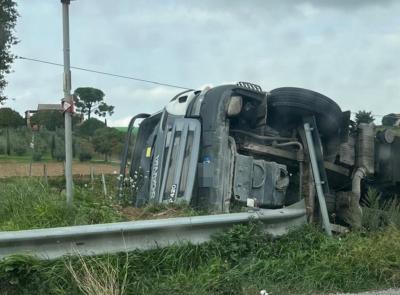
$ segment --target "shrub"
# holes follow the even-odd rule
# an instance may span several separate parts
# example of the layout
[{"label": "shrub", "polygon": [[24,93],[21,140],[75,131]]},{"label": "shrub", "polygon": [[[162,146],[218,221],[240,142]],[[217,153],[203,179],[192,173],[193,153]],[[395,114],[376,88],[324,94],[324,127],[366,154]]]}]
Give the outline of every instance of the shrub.
[{"label": "shrub", "polygon": [[13,139],[11,143],[12,152],[19,156],[25,155],[28,149],[28,142],[23,138],[19,132],[13,132],[15,133],[11,134],[11,138]]},{"label": "shrub", "polygon": [[13,149],[16,155],[18,156],[22,156],[26,154],[27,150],[28,149],[24,146],[22,145],[18,145],[13,148]]},{"label": "shrub", "polygon": [[382,119],[382,125],[385,126],[394,126],[394,125],[400,118],[400,116],[396,114],[392,113],[391,113],[387,115],[385,115]]},{"label": "shrub", "polygon": [[55,138],[55,134],[53,134],[51,138],[50,149],[51,156],[54,160],[55,156],[55,151],[56,145]]},{"label": "shrub", "polygon": [[389,199],[385,199],[378,191],[372,188],[369,188],[364,200],[362,200],[363,210],[363,218],[362,222],[365,229],[369,231],[377,231],[389,225],[392,225],[400,227],[400,200],[395,196]]},{"label": "shrub", "polygon": [[105,155],[105,161],[108,161],[108,157],[111,153],[114,147],[123,142],[124,138],[124,134],[116,129],[107,127],[108,128],[104,128],[96,130],[92,139],[92,143],[95,150],[97,152],[101,153]]},{"label": "shrub", "polygon": [[31,121],[34,124],[36,124],[42,127],[45,127],[47,130],[54,131],[58,128],[63,126],[64,122],[64,120],[63,113],[57,110],[41,110],[32,116]]},{"label": "shrub", "polygon": [[34,139],[34,152],[36,153],[43,154],[47,152],[47,144],[44,138],[43,133],[37,133]]},{"label": "shrub", "polygon": [[23,126],[25,123],[25,121],[19,113],[9,108],[0,108],[0,127],[14,127]]},{"label": "shrub", "polygon": [[42,157],[42,153],[35,151],[32,156],[32,160],[37,162],[41,161]]},{"label": "shrub", "polygon": [[92,155],[91,153],[86,151],[82,151],[79,155],[79,159],[81,162],[90,161],[92,159]]},{"label": "shrub", "polygon": [[57,161],[61,162],[65,160],[65,155],[64,150],[58,149],[57,148],[54,152],[54,159]]},{"label": "shrub", "polygon": [[64,161],[65,159],[65,142],[61,139],[57,137],[56,137],[54,142],[55,144],[53,152],[53,158],[58,161]]},{"label": "shrub", "polygon": [[103,128],[105,128],[105,124],[99,120],[94,118],[90,118],[83,122],[79,127],[77,131],[81,135],[89,137],[93,136],[96,130]]}]

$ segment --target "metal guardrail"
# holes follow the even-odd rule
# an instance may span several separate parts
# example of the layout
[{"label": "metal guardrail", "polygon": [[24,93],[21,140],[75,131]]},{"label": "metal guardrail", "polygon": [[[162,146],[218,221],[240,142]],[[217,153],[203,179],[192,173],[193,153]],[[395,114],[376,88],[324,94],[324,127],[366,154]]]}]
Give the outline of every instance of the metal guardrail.
[{"label": "metal guardrail", "polygon": [[73,255],[78,253],[82,255],[93,255],[150,249],[158,247],[162,247],[181,242],[190,242],[196,244],[204,242],[210,239],[212,235],[230,227],[235,224],[243,224],[252,219],[261,221],[264,225],[267,232],[273,235],[282,235],[290,228],[306,223],[306,212],[303,200],[291,206],[281,209],[268,210],[264,209],[252,212],[174,218],[91,225],[76,226],[29,230],[6,232],[0,232],[0,259],[13,254],[30,254],[41,259],[52,259],[67,255]]}]

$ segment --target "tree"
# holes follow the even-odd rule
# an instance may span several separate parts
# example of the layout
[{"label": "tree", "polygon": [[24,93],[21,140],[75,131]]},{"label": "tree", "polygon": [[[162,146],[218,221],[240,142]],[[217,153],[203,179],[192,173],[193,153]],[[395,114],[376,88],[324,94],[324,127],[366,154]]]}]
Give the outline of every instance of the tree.
[{"label": "tree", "polygon": [[391,113],[387,115],[385,115],[382,119],[382,125],[385,126],[394,126],[400,119],[400,115],[392,113]]},{"label": "tree", "polygon": [[0,128],[6,128],[6,151],[7,155],[10,155],[11,153],[10,132],[9,129],[18,127],[23,126],[25,125],[25,121],[19,113],[15,111],[10,108],[1,108],[0,111]]},{"label": "tree", "polygon": [[113,149],[113,147],[117,145],[124,140],[124,134],[116,129],[114,128],[113,128],[108,127],[96,130],[92,139],[92,143],[95,151],[101,153],[105,155],[105,161],[108,161],[108,157],[111,153]]},{"label": "tree", "polygon": [[358,111],[355,116],[356,124],[359,125],[361,123],[365,123],[369,124],[373,122],[374,122],[375,118],[373,116],[371,112],[369,112],[362,110],[364,111]]},{"label": "tree", "polygon": [[0,128],[12,128],[19,127],[25,125],[25,121],[19,113],[15,111],[10,108],[1,108],[0,111]]},{"label": "tree", "polygon": [[9,128],[7,128],[6,131],[6,151],[7,155],[10,155],[11,154],[11,150],[10,139]]},{"label": "tree", "polygon": [[79,134],[84,136],[89,137],[93,136],[96,130],[106,127],[106,125],[102,122],[99,120],[95,118],[91,118],[86,120],[78,127],[78,132]]},{"label": "tree", "polygon": [[104,116],[108,113],[110,116],[113,112],[114,106],[108,106],[104,101],[105,94],[99,89],[94,88],[90,87],[79,87],[74,92],[74,101],[78,112],[82,113],[82,114],[87,116],[89,120],[93,111],[94,112],[99,115]]},{"label": "tree", "polygon": [[60,111],[54,110],[41,110],[43,111],[39,111],[32,116],[31,121],[32,123],[37,125],[39,126],[43,126],[47,129],[51,131],[55,131],[57,129],[55,128],[60,128],[64,126],[64,119],[63,115]]},{"label": "tree", "polygon": [[[58,128],[63,128],[64,126],[64,114],[61,112],[57,110],[41,110],[36,113],[32,116],[31,121],[34,124],[36,124],[41,127],[45,127],[46,129],[50,131],[54,131]],[[78,117],[73,115],[72,118],[72,126],[75,126],[80,120]]]},{"label": "tree", "polygon": [[12,0],[0,0],[0,103],[4,101],[6,98],[3,94],[3,90],[7,84],[5,77],[6,74],[10,73],[10,68],[13,61],[15,57],[10,51],[12,45],[14,45],[18,42],[14,34],[14,30],[16,23],[18,15],[16,8],[16,3]]},{"label": "tree", "polygon": [[114,112],[114,106],[108,105],[106,103],[102,102],[94,112],[97,115],[105,118],[105,125],[107,125],[106,116],[112,116],[112,115]]}]

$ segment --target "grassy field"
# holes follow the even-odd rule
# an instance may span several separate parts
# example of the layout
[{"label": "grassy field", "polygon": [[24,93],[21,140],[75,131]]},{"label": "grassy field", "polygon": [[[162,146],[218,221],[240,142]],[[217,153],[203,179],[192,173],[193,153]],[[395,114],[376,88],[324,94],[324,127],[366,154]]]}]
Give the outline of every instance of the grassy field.
[{"label": "grassy field", "polygon": [[[126,133],[128,131],[128,127],[127,126],[125,127],[112,127],[122,132]],[[134,127],[133,130],[133,134],[137,134],[138,130],[138,127]]]},{"label": "grassy field", "polygon": [[[262,288],[273,294],[327,294],[333,292],[351,292],[400,286],[400,223],[397,205],[385,207],[386,211],[379,210],[378,196],[371,193],[370,207],[367,212],[363,230],[346,235],[329,238],[314,226],[306,226],[278,239],[273,239],[263,233],[258,223],[242,226],[236,226],[227,232],[214,237],[213,241],[200,245],[182,244],[171,247],[141,252],[137,251],[126,254],[97,256],[88,258],[78,257],[68,257],[52,261],[39,261],[28,256],[12,256],[0,262],[0,294],[227,294],[258,294]],[[199,214],[186,206],[176,207],[149,206],[142,209],[133,209],[120,203],[115,197],[115,177],[108,176],[109,195],[104,196],[98,179],[92,189],[89,179],[84,177],[75,179],[75,201],[71,208],[66,207],[62,178],[51,178],[47,186],[38,179],[16,178],[0,181],[0,230],[13,230],[122,221],[136,219],[155,218]]]},{"label": "grassy field", "polygon": [[236,226],[227,232],[217,236],[210,242],[200,245],[187,244],[149,251],[86,258],[80,257],[68,257],[52,261],[39,261],[27,256],[12,256],[0,262],[0,287],[4,294],[32,294],[32,289],[37,294],[220,294],[258,294],[263,288],[272,294],[327,294],[333,292],[354,292],[400,286],[400,233],[398,229],[389,228],[373,233],[353,233],[341,238],[327,238],[321,231],[309,226],[299,229],[280,239],[272,239],[264,234],[256,223],[245,226]]},{"label": "grassy field", "polygon": [[9,178],[0,180],[0,231],[55,227],[62,226],[103,223],[143,219],[163,218],[175,216],[185,216],[199,214],[185,205],[164,206],[152,205],[139,209],[131,206],[131,198],[128,194],[120,200],[116,195],[117,178],[113,175],[106,175],[107,195],[105,196],[102,189],[102,184],[99,176],[95,177],[93,184],[88,176],[74,176],[74,205],[70,208],[66,207],[65,182],[64,177],[50,177],[47,184],[40,178]]},{"label": "grassy field", "polygon": [[[306,226],[280,239],[273,239],[263,234],[257,222],[246,226],[237,226],[226,233],[217,236],[210,242],[199,246],[188,244],[142,252],[137,251],[126,254],[98,256],[89,258],[69,257],[52,261],[39,261],[27,256],[12,256],[0,262],[0,290],[5,294],[33,294],[258,294],[259,290],[265,289],[273,294],[322,293],[341,291],[355,291],[400,286],[400,231],[388,222],[384,224],[375,222],[376,227],[370,227],[373,220],[369,215],[367,224],[371,231],[362,231],[331,239],[312,226]],[[48,186],[36,179],[15,178],[0,182],[0,230],[12,230],[121,221],[130,219],[178,216],[196,214],[189,208],[149,206],[135,211],[128,211],[115,199],[112,185],[116,180],[109,176],[110,195],[102,196],[100,183],[96,182],[92,191],[88,178],[75,179],[75,202],[72,208],[66,208],[62,178],[51,178]],[[370,201],[372,210],[376,210],[375,196]]]}]

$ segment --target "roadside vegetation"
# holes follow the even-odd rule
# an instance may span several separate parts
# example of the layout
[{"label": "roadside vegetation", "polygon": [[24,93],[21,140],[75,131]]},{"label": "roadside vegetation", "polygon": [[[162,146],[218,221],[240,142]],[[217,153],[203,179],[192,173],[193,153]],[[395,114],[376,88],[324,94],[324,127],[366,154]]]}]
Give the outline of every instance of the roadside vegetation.
[{"label": "roadside vegetation", "polygon": [[[41,261],[27,255],[14,255],[0,261],[0,294],[119,294],[258,294],[263,288],[271,294],[327,294],[337,292],[353,292],[394,287],[400,287],[400,205],[397,199],[386,199],[371,189],[363,201],[363,228],[357,231],[329,238],[316,226],[309,225],[293,231],[286,236],[274,239],[262,232],[262,227],[257,222],[235,226],[226,232],[215,236],[211,241],[201,245],[183,244],[151,250],[90,257],[75,256],[49,261]],[[108,194],[104,194],[99,176],[93,183],[89,177],[75,177],[75,197],[73,206],[67,208],[63,177],[49,177],[47,183],[41,178],[8,178],[0,181],[0,231],[6,231],[113,222],[205,214],[191,209],[188,205],[172,206],[149,205],[143,208],[133,208],[131,197],[133,186],[128,178],[122,198],[117,198],[115,174],[107,177]],[[24,127],[14,127],[0,130],[0,160],[20,162],[41,161],[63,161],[63,129],[50,130],[46,128],[33,132]],[[120,153],[123,136],[116,130],[107,129],[101,121],[91,118],[74,130],[74,153],[76,160],[87,161]],[[359,115],[359,122],[371,120],[369,113]],[[34,136],[34,148],[29,147]]]},{"label": "roadside vegetation", "polygon": [[[24,126],[9,128],[0,128],[0,159],[3,161],[34,162],[47,161],[56,161],[61,162],[65,160],[64,128],[55,128],[55,130],[50,130],[43,127],[39,131],[34,131]],[[75,160],[83,162],[94,160],[102,160],[119,159],[123,145],[124,139],[124,133],[114,128],[106,127],[103,123],[98,120],[93,118],[85,121],[74,129],[73,138],[73,156]],[[89,133],[87,129],[91,130]]]},{"label": "roadside vegetation", "polygon": [[[327,238],[317,226],[308,225],[292,231],[284,237],[274,239],[264,233],[260,224],[253,222],[247,225],[236,225],[226,232],[215,236],[211,241],[200,245],[184,244],[151,250],[90,257],[77,256],[47,261],[41,261],[26,255],[13,255],[0,261],[0,294],[75,294],[98,295],[147,294],[250,294],[254,295],[264,288],[271,294],[308,294],[340,292],[352,292],[400,286],[400,206],[397,200],[383,200],[377,192],[370,190],[364,202],[363,228],[345,235]],[[130,220],[202,214],[185,205],[175,206],[152,205],[139,209],[129,206],[132,201],[129,197],[117,198],[115,188],[116,180],[114,176],[107,176],[108,193],[104,193],[99,178],[93,182],[88,178],[75,178],[75,198],[72,206],[66,207],[63,177],[44,180],[31,178],[16,178],[0,179],[0,231],[7,231],[75,225],[117,222]],[[38,111],[32,118],[30,125],[16,112],[8,108],[0,108],[0,170],[5,162],[19,162],[64,161],[64,136],[62,111]],[[91,87],[79,87],[73,92],[76,109],[80,116],[74,116],[73,155],[75,159],[83,162],[98,159],[108,160],[121,154],[124,135],[120,130],[107,127],[106,119],[114,113],[114,106],[106,104],[104,91]],[[3,92],[7,82],[5,78],[14,59],[11,49],[18,41],[14,30],[18,16],[15,0],[0,0],[1,39],[3,44],[0,48],[0,105],[8,99]],[[356,114],[356,124],[374,122],[372,112],[362,111]],[[391,128],[400,136],[400,128],[394,127],[397,114],[388,114],[382,128]],[[84,122],[80,122],[83,116],[88,117]],[[101,121],[90,116],[98,116]]]},{"label": "roadside vegetation", "polygon": [[[115,255],[107,255],[92,257],[66,257],[52,261],[40,261],[28,256],[14,255],[0,262],[0,289],[3,294],[32,294],[32,289],[37,294],[258,294],[262,288],[273,294],[308,294],[338,292],[351,292],[400,286],[400,215],[399,204],[394,201],[383,201],[376,192],[370,191],[365,202],[364,226],[362,230],[333,238],[326,237],[321,230],[313,226],[306,226],[278,239],[274,239],[264,234],[258,223],[236,226],[227,232],[216,236],[210,242],[200,245],[185,244],[143,252],[137,251]],[[115,191],[110,191],[106,197],[102,194],[100,181],[96,181],[92,190],[91,181],[87,178],[75,179],[76,199],[72,208],[66,207],[62,178],[51,178],[47,186],[41,180],[15,178],[0,183],[0,230],[9,230],[121,221],[137,219],[156,218],[198,214],[186,206],[150,206],[140,209],[129,208],[129,199],[119,201],[115,196]],[[108,179],[109,186],[117,180],[111,175]]]},{"label": "roadside vegetation", "polygon": [[67,207],[65,194],[63,186],[62,178],[50,179],[50,185],[46,185],[44,182],[34,179],[24,178],[20,179],[14,178],[0,183],[0,230],[16,230],[54,227],[72,225],[103,223],[121,221],[122,217],[112,206],[112,202],[109,198],[104,196],[99,189],[93,190],[80,187],[78,182],[75,188],[75,199],[72,207]]},{"label": "roadside vegetation", "polygon": [[[0,157],[4,160],[13,157],[30,158],[30,161],[38,162],[44,160],[65,161],[64,127],[64,113],[58,109],[48,109],[44,108],[33,111],[28,111],[25,119],[17,112],[4,106],[0,111]],[[107,118],[113,115],[115,106],[109,105],[105,102],[105,94],[99,89],[91,87],[78,87],[73,94],[77,112],[72,115],[73,139],[73,157],[82,162],[101,157],[107,162],[112,156],[118,159],[121,153],[124,140],[124,133],[115,128],[107,127]],[[91,117],[94,113],[99,119]]]},{"label": "roadside vegetation", "polygon": [[189,216],[202,213],[195,211],[185,204],[181,205],[149,205],[140,209],[132,207],[132,199],[129,189],[125,190],[121,198],[117,197],[116,189],[117,178],[114,174],[105,176],[107,191],[107,195],[104,194],[101,177],[95,177],[93,183],[89,176],[74,176],[74,201],[71,207],[66,206],[65,183],[64,177],[49,177],[47,184],[42,178],[11,178],[0,180],[0,231],[6,231],[54,227],[115,222],[143,219],[150,219],[183,216]]},{"label": "roadside vegetation", "polygon": [[400,286],[400,231],[393,227],[387,227],[381,231],[368,233],[360,232],[350,234],[340,238],[328,238],[319,230],[311,226],[306,226],[278,239],[273,239],[265,235],[259,225],[255,224],[236,226],[227,232],[217,236],[210,242],[200,245],[188,244],[142,252],[137,251],[126,254],[100,256],[87,258],[79,257],[67,257],[53,261],[39,261],[27,256],[12,256],[0,262],[0,286],[5,294],[32,294],[30,290],[35,290],[37,294],[258,294],[263,288],[272,294],[307,294],[372,290]]}]

